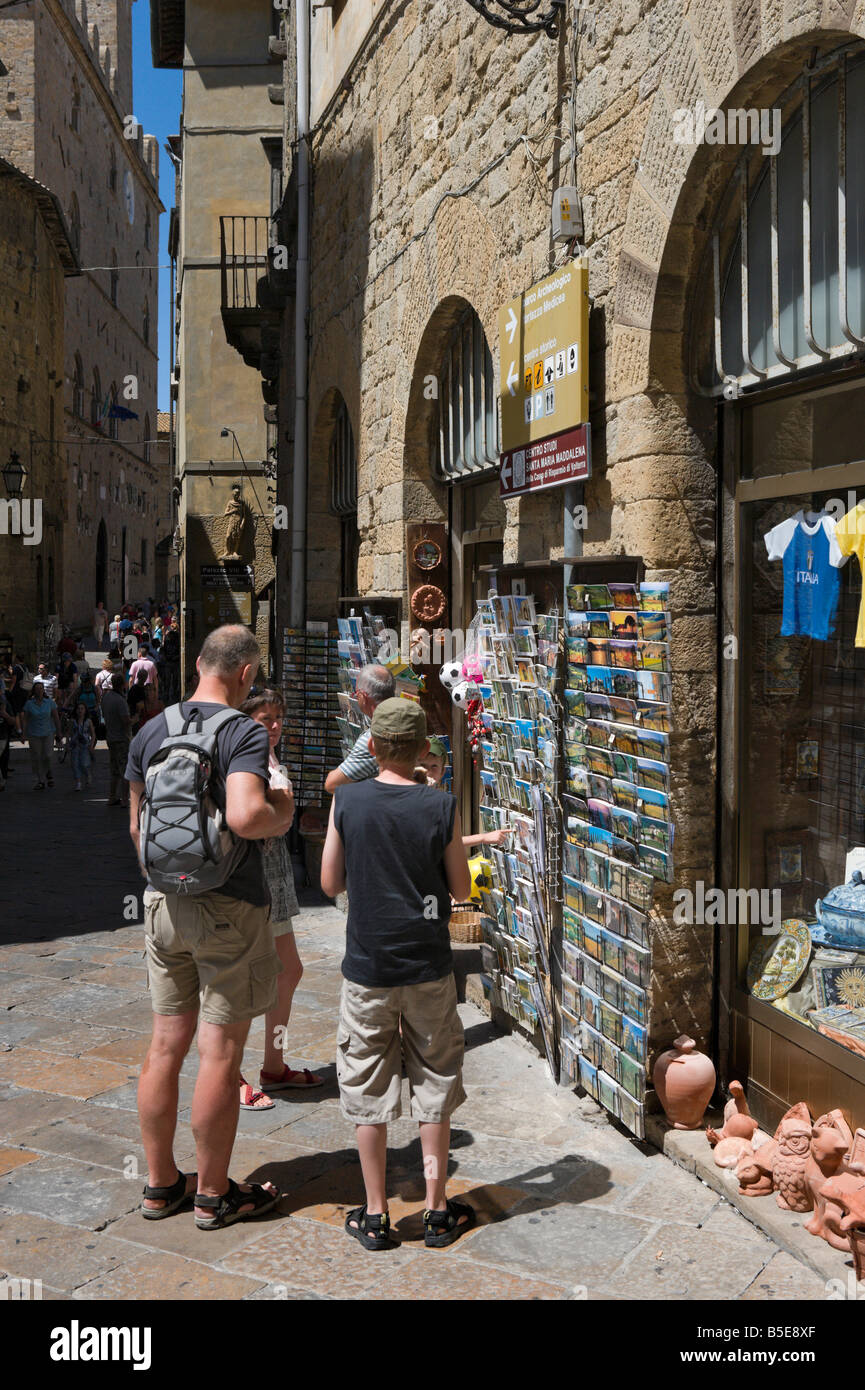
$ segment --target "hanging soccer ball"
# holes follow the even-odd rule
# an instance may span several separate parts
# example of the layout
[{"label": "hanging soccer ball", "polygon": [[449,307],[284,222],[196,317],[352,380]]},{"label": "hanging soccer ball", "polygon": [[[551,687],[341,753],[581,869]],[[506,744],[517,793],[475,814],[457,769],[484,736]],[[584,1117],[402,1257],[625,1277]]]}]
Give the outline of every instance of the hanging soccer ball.
[{"label": "hanging soccer ball", "polygon": [[453,703],[457,708],[466,709],[471,703],[479,698],[479,691],[477,685],[474,681],[462,680],[451,688],[451,698]]},{"label": "hanging soccer ball", "polygon": [[459,661],[450,661],[442,664],[439,677],[441,684],[446,688],[450,690],[463,679],[462,670],[462,663]]}]

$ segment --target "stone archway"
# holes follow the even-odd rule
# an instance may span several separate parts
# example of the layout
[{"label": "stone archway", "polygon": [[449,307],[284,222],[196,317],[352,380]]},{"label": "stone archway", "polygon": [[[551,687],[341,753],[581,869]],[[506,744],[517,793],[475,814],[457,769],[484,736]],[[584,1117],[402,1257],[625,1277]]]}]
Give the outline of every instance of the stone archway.
[{"label": "stone archway", "polygon": [[[644,556],[649,579],[671,579],[673,700],[677,715],[672,742],[671,793],[676,835],[676,883],[683,888],[716,883],[716,799],[718,779],[717,651],[725,617],[716,614],[717,422],[714,404],[694,391],[688,377],[689,321],[694,300],[702,291],[700,272],[713,214],[728,183],[738,151],[719,146],[693,148],[673,141],[673,112],[703,101],[707,107],[769,107],[801,70],[804,57],[817,43],[832,48],[865,31],[865,2],[858,0],[783,0],[770,12],[756,0],[716,0],[692,5],[682,19],[644,120],[637,170],[631,185],[615,281],[615,302],[608,359],[607,470],[588,490],[607,497],[606,537],[593,545],[591,523],[586,548]],[[684,1031],[705,1042],[711,1034],[715,964],[712,926],[671,924],[671,903],[663,891],[656,894],[651,1047]]]}]

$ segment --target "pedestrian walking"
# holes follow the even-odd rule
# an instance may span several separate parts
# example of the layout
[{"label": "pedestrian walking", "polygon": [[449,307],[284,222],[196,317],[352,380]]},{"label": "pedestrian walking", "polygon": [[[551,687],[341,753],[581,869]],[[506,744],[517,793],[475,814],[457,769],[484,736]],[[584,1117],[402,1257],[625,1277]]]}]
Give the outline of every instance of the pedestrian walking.
[{"label": "pedestrian walking", "polygon": [[137,727],[139,731],[150,719],[163,712],[164,706],[159,698],[156,686],[145,682],[142,688],[144,697],[138,706],[138,718]]},{"label": "pedestrian walking", "polygon": [[125,683],[123,674],[114,674],[109,687],[103,692],[101,710],[109,756],[109,772],[110,776],[108,805],[126,805],[129,800],[125,777],[130,741],[131,720],[128,705],[123,692]]},{"label": "pedestrian walking", "polygon": [[116,656],[120,656],[120,643],[122,634],[121,629],[121,617],[117,612],[109,625],[109,655]]},{"label": "pedestrian walking", "polygon": [[92,754],[96,743],[95,729],[87,707],[82,700],[76,704],[73,722],[66,737],[76,791],[82,790],[82,783],[89,788],[91,781]]},{"label": "pedestrian walking", "polygon": [[[46,663],[40,662],[38,665],[36,674],[33,678],[33,688],[38,684],[42,685],[45,693],[49,698],[53,698],[56,693],[58,686],[58,676],[49,672]],[[30,691],[32,696],[33,690]]]},{"label": "pedestrian walking", "polygon": [[[126,774],[130,784],[130,834],[149,882],[144,897],[149,986],[154,1014],[152,1043],[143,1067],[138,1092],[139,1117],[149,1171],[141,1214],[148,1220],[161,1220],[194,1201],[196,1226],[207,1231],[261,1215],[274,1207],[281,1193],[271,1184],[239,1184],[228,1176],[239,1112],[239,1074],[250,1021],[276,1006],[279,963],[269,923],[269,899],[258,842],[285,833],[294,811],[289,792],[269,789],[267,731],[240,711],[259,668],[260,655],[254,636],[242,625],[226,625],[208,634],[197,661],[198,685],[190,699],[150,720],[132,742]],[[198,1024],[199,1066],[190,1115],[197,1148],[197,1173],[181,1174],[173,1156],[179,1073]],[[185,853],[174,852],[159,831],[170,820],[187,828]],[[231,834],[219,831],[222,815]]]},{"label": "pedestrian walking", "polygon": [[140,669],[134,682],[130,679],[127,695],[127,700],[131,718],[131,726],[134,733],[138,731],[145,698],[145,689],[147,682],[147,673]]},{"label": "pedestrian walking", "polygon": [[[339,786],[376,777],[378,769],[375,759],[369,751],[369,729],[364,729],[358,737],[351,751],[340,765],[329,773],[325,781],[325,790],[332,794]],[[356,697],[359,708],[364,715],[371,717],[375,709],[381,702],[394,696],[395,686],[393,675],[383,666],[372,664],[362,668],[358,675],[356,687]]]},{"label": "pedestrian walking", "polygon": [[98,649],[102,648],[105,631],[109,621],[107,612],[104,604],[104,600],[100,599],[95,608],[93,614],[93,636]]},{"label": "pedestrian walking", "polygon": [[149,645],[145,643],[140,646],[138,656],[130,668],[129,673],[130,686],[135,683],[140,672],[144,672],[146,676],[146,684],[158,686],[158,677],[156,665],[151,656]]},{"label": "pedestrian walking", "polygon": [[7,692],[3,691],[0,695],[0,791],[4,790],[9,773],[9,763],[10,741],[12,734],[17,731],[17,720]]},{"label": "pedestrian walking", "polygon": [[[278,996],[276,1005],[265,1016],[264,1056],[257,1091],[241,1076],[241,1107],[245,1109],[270,1109],[274,1106],[268,1092],[290,1089],[307,1089],[323,1086],[323,1078],[305,1068],[293,1069],[286,1064],[283,1055],[293,996],[303,974],[303,968],[297,948],[292,921],[299,911],[290,856],[285,834],[261,841],[264,871],[271,898],[271,928],[282,969],[278,977]],[[282,691],[274,687],[266,687],[243,702],[242,710],[267,730],[269,743],[269,784],[271,788],[287,790],[293,801],[293,789],[284,767],[276,758],[276,747],[281,736],[285,707]]]},{"label": "pedestrian walking", "polygon": [[35,779],[35,790],[41,790],[54,785],[51,767],[51,755],[54,738],[61,735],[60,719],[55,701],[46,693],[46,682],[34,678],[33,689],[19,716],[19,727],[28,741],[32,769]]},{"label": "pedestrian walking", "polygon": [[451,1114],[463,1101],[462,1066],[465,1039],[459,1017],[448,926],[451,894],[458,902],[468,897],[471,883],[455,796],[413,781],[413,770],[428,750],[425,713],[414,700],[387,699],[374,710],[368,739],[379,769],[377,777],[337,789],[332,805],[321,869],[321,886],[330,897],[348,889],[348,914],[337,1042],[337,1069],[342,1113],[355,1123],[366,1194],[366,1204],[347,1213],[344,1229],[368,1250],[384,1250],[391,1244],[386,1185],[387,1124],[401,1115],[400,1093],[403,1061],[408,1078],[412,1114],[419,1124],[426,1182],[425,1245],[448,1246],[475,1222],[469,1204],[445,1197]]}]

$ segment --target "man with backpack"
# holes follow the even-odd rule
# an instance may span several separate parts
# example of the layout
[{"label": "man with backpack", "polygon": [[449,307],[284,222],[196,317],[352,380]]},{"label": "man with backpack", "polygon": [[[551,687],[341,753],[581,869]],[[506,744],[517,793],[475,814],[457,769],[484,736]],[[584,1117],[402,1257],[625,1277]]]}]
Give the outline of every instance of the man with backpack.
[{"label": "man with backpack", "polygon": [[[196,1226],[207,1231],[264,1214],[281,1196],[273,1184],[236,1184],[227,1172],[238,1121],[241,1060],[251,1020],[275,1006],[280,965],[269,923],[269,898],[257,841],[287,832],[294,808],[290,793],[269,788],[269,743],[266,729],[239,711],[259,670],[260,654],[253,634],[241,625],[226,625],[209,633],[197,661],[199,682],[191,698],[151,718],[131,743],[126,775],[130,785],[130,833],[148,883],[144,897],[147,961],[154,1020],[153,1039],[141,1074],[138,1097],[139,1117],[149,1171],[142,1209],[144,1218],[157,1221],[194,1202]],[[190,1116],[197,1147],[198,1174],[180,1174],[173,1157],[180,1070],[197,1028],[200,1062]]]}]

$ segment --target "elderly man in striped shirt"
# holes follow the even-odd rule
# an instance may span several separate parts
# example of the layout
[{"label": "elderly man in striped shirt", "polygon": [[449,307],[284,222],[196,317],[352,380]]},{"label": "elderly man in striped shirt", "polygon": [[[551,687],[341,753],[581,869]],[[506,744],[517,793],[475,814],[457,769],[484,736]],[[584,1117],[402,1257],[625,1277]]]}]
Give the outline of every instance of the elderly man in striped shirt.
[{"label": "elderly man in striped shirt", "polygon": [[[369,749],[369,728],[365,727],[357,739],[351,751],[342,763],[328,774],[325,783],[325,790],[332,794],[337,787],[352,782],[359,782],[378,775],[378,764]],[[371,719],[374,710],[383,701],[394,696],[395,686],[392,674],[384,666],[373,664],[362,667],[357,679],[356,694],[358,706],[367,719]]]}]

